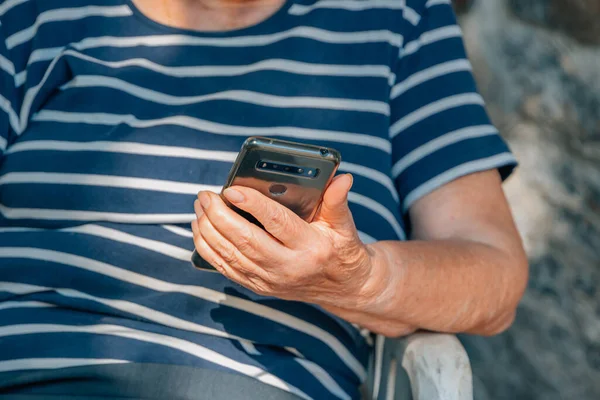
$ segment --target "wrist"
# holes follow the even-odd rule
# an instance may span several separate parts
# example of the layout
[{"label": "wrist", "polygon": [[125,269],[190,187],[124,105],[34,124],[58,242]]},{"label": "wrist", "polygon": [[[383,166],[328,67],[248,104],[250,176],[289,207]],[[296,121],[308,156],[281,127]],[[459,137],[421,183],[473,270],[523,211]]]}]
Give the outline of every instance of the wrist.
[{"label": "wrist", "polygon": [[368,254],[370,271],[361,289],[360,294],[362,300],[362,307],[363,311],[380,315],[388,315],[393,310],[398,298],[401,294],[402,270],[400,263],[392,258],[383,242],[377,242],[365,246]]}]

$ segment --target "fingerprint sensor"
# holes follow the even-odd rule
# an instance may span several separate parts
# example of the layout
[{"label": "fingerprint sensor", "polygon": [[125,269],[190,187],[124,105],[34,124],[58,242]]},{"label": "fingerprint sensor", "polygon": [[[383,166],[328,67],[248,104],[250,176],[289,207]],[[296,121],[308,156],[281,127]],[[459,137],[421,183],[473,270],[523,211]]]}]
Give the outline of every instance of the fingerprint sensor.
[{"label": "fingerprint sensor", "polygon": [[272,195],[277,196],[283,195],[287,190],[287,188],[285,185],[279,184],[274,184],[270,186],[269,191]]}]

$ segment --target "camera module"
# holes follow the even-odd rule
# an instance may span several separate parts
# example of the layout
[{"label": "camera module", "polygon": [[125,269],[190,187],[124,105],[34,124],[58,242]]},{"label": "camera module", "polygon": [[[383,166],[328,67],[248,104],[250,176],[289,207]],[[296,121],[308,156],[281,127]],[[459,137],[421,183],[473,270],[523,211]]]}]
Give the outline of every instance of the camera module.
[{"label": "camera module", "polygon": [[301,177],[310,178],[316,178],[319,174],[319,169],[308,168],[295,165],[285,164],[281,164],[265,160],[259,160],[255,166],[255,168],[265,171],[269,171],[280,174],[287,174]]}]

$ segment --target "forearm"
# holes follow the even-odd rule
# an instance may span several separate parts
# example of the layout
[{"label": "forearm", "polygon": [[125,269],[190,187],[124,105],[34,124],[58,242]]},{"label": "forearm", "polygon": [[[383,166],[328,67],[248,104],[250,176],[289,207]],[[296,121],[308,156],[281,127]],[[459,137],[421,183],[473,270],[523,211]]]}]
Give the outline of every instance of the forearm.
[{"label": "forearm", "polygon": [[369,245],[372,261],[372,273],[361,295],[365,300],[361,305],[344,310],[324,307],[335,313],[360,325],[388,336],[398,336],[412,328],[446,332],[463,332],[487,335],[498,333],[510,325],[518,302],[523,293],[526,282],[526,269],[523,265],[525,258],[522,254],[516,254],[479,242],[463,240],[441,240],[437,241],[384,241]]}]

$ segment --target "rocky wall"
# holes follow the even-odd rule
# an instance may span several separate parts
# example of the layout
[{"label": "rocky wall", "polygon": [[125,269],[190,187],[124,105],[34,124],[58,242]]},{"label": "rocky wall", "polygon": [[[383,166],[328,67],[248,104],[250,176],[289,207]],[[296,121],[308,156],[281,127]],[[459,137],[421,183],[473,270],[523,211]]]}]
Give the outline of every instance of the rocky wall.
[{"label": "rocky wall", "polygon": [[600,399],[600,0],[478,0],[469,12],[461,17],[466,42],[481,92],[487,101],[490,114],[520,161],[520,168],[506,183],[505,189],[530,257],[531,266],[529,287],[520,307],[515,324],[508,332],[493,338],[461,337],[472,357],[476,400],[499,399],[581,399]]}]

